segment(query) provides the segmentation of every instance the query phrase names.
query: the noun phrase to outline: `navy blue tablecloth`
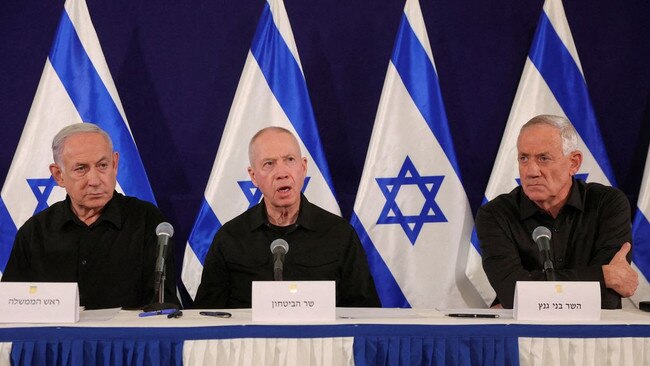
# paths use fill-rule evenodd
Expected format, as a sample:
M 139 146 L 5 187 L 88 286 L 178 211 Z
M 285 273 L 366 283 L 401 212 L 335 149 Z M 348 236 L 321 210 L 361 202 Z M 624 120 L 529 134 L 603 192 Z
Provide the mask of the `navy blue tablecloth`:
M 65 326 L 45 327 L 0 328 L 0 342 L 12 342 L 11 359 L 12 364 L 55 365 L 75 365 L 82 364 L 105 365 L 182 365 L 183 342 L 187 340 L 245 338 L 309 338 L 354 337 L 354 359 L 356 365 L 518 365 L 518 341 L 519 337 L 575 338 L 650 337 L 650 325 L 517 325 L 509 324 L 465 325 L 400 325 L 346 324 L 342 325 L 316 325 L 302 326 L 280 325 L 250 325 L 191 327 L 156 327 L 110 328 Z

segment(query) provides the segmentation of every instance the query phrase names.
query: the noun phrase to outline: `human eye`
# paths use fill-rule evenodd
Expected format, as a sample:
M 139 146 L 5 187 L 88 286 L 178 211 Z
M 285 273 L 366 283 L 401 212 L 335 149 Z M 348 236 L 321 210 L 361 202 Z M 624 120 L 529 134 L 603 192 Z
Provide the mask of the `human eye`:
M 78 176 L 82 176 L 86 174 L 87 170 L 87 167 L 83 165 L 79 165 L 75 167 L 74 166 L 73 173 Z
M 528 157 L 524 155 L 520 155 L 518 158 L 518 160 L 520 163 L 524 163 L 528 161 Z
M 103 161 L 97 164 L 97 168 L 102 171 L 104 171 L 108 169 L 109 167 L 109 162 L 105 161 Z
M 262 169 L 265 170 L 271 170 L 273 168 L 274 164 L 275 163 L 271 160 L 267 160 L 262 162 Z
M 285 159 L 287 165 L 291 166 L 295 166 L 297 160 L 294 156 L 290 156 Z

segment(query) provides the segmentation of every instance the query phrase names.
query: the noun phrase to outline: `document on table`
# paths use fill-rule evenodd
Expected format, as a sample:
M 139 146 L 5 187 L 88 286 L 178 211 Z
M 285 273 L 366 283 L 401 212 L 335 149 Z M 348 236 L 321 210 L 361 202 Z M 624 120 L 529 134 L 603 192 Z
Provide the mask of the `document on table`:
M 114 308 L 91 310 L 84 310 L 80 312 L 79 322 L 102 321 L 107 321 L 112 319 L 118 314 L 121 308 Z

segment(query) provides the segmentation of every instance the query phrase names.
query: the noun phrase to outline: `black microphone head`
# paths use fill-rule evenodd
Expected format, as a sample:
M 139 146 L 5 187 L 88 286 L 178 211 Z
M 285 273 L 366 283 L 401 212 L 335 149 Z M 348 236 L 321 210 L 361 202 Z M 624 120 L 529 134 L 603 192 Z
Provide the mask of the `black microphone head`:
M 156 227 L 155 231 L 157 236 L 164 235 L 169 236 L 167 237 L 172 237 L 174 232 L 173 226 L 170 223 L 166 222 L 162 222 Z
M 543 226 L 539 226 L 534 229 L 532 236 L 533 239 L 537 245 L 539 252 L 550 251 L 550 247 L 551 231 L 547 228 Z
M 280 239 L 276 239 L 270 244 L 270 249 L 273 254 L 278 253 L 282 253 L 286 254 L 287 253 L 289 249 L 289 245 L 287 241 L 279 238 Z
M 541 226 L 537 226 L 539 227 L 535 228 L 532 234 L 532 238 L 536 243 L 540 237 L 546 237 L 549 241 L 551 238 L 551 232 L 547 227 Z

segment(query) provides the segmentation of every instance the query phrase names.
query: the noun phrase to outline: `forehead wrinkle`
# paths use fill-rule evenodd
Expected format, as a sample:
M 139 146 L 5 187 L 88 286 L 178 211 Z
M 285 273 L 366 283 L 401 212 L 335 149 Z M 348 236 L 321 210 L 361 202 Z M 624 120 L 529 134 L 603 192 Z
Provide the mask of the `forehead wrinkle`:
M 112 158 L 112 154 L 107 155 L 109 156 L 103 155 L 100 158 L 94 162 L 83 159 L 84 158 L 78 159 L 74 159 L 68 156 L 68 160 L 70 160 L 71 167 L 72 168 L 74 169 L 75 167 L 84 166 L 97 165 L 105 161 L 112 161 L 111 156 Z M 64 164 L 62 164 L 61 169 L 63 170 L 65 167 L 65 161 L 66 159 L 64 154 L 63 156 Z

